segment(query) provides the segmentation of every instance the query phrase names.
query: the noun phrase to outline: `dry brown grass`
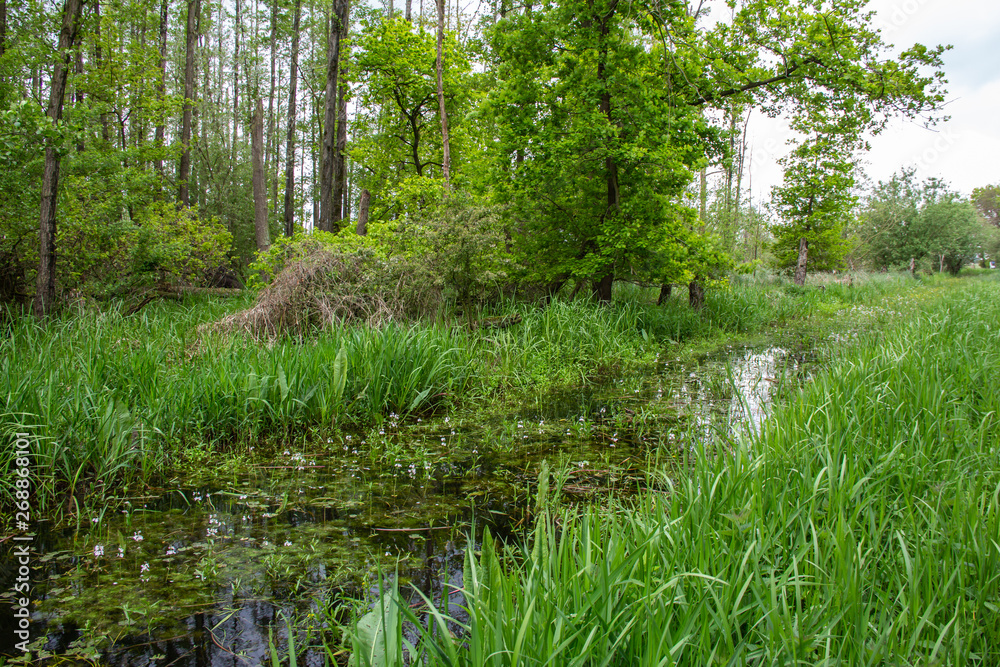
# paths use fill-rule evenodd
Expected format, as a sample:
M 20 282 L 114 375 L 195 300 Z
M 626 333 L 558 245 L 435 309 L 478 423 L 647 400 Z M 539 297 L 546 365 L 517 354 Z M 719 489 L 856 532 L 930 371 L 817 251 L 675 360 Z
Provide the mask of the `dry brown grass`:
M 315 248 L 302 258 L 287 265 L 261 293 L 252 307 L 233 314 L 205 327 L 205 331 L 224 333 L 243 333 L 259 339 L 272 338 L 285 334 L 300 335 L 337 324 L 352 322 L 362 322 L 376 326 L 391 320 L 413 316 L 438 303 L 440 296 L 434 290 L 418 289 L 407 277 L 409 272 L 388 262 L 363 254 L 341 254 Z

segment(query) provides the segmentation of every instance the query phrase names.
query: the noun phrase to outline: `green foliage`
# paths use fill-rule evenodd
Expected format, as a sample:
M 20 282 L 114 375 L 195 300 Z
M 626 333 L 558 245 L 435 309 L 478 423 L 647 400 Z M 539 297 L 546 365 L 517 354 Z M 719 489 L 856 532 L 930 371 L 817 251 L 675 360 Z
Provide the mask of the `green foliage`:
M 800 240 L 805 239 L 808 245 L 808 267 L 815 271 L 841 268 L 844 257 L 852 246 L 852 242 L 844 237 L 844 230 L 857 199 L 853 193 L 855 164 L 851 156 L 852 137 L 828 130 L 808 137 L 800 142 L 782 162 L 785 169 L 783 183 L 773 190 L 773 201 L 783 223 L 772 227 L 774 241 L 770 246 L 774 269 L 787 273 L 795 272 L 798 263 Z
M 511 263 L 505 231 L 498 213 L 458 194 L 439 206 L 428 207 L 405 222 L 375 223 L 369 226 L 367 236 L 359 236 L 348 228 L 336 234 L 316 232 L 277 239 L 268 251 L 259 255 L 249 269 L 254 273 L 250 285 L 259 286 L 271 281 L 282 269 L 320 249 L 361 260 L 366 264 L 365 273 L 386 293 L 412 290 L 413 294 L 402 294 L 405 300 L 418 305 L 404 309 L 412 316 L 436 315 L 433 310 L 442 298 L 462 308 L 478 307 L 490 296 L 497 296 L 509 282 Z M 418 298 L 418 294 L 437 294 L 440 299 Z
M 149 205 L 141 216 L 139 224 L 126 238 L 126 247 L 130 248 L 136 273 L 155 276 L 162 282 L 179 282 L 183 284 L 200 284 L 213 272 L 228 265 L 228 253 L 232 244 L 232 236 L 217 218 L 202 218 L 195 207 L 179 208 L 170 203 L 156 202 Z
M 972 204 L 964 200 L 944 183 L 936 179 L 930 179 L 919 185 L 913 181 L 913 171 L 904 171 L 885 182 L 880 182 L 869 197 L 861 217 L 860 233 L 865 239 L 865 249 L 873 268 L 907 266 L 911 258 L 934 269 L 942 267 L 956 275 L 966 263 L 990 249 L 996 234 L 985 221 L 978 216 Z
M 979 213 L 987 222 L 996 227 L 1000 227 L 1000 185 L 988 185 L 973 190 L 971 200 Z
M 682 8 L 671 6 L 668 16 L 623 12 L 612 3 L 566 3 L 546 3 L 529 13 L 508 15 L 491 32 L 491 43 L 498 59 L 497 86 L 491 93 L 490 108 L 497 120 L 501 143 L 494 155 L 498 199 L 512 203 L 513 229 L 520 258 L 530 280 L 547 281 L 563 278 L 598 279 L 610 273 L 623 276 L 633 271 L 650 280 L 683 282 L 693 274 L 687 264 L 697 260 L 693 212 L 677 203 L 677 197 L 690 180 L 692 165 L 699 164 L 712 131 L 694 108 L 679 107 L 668 83 L 661 54 L 644 48 L 644 40 L 655 38 L 661 28 L 673 24 L 686 31 Z

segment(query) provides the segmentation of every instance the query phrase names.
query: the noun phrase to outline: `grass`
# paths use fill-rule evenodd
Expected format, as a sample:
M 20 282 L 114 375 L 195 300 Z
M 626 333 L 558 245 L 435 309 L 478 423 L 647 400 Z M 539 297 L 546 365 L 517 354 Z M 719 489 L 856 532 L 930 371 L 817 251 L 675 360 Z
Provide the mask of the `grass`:
M 234 307 L 214 301 L 195 301 L 186 306 L 154 304 L 130 318 L 117 310 L 71 315 L 40 325 L 29 317 L 14 318 L 0 347 L 0 431 L 6 436 L 0 466 L 10 466 L 15 432 L 31 434 L 38 509 L 53 517 L 52 510 L 154 476 L 175 464 L 184 449 L 210 450 L 236 445 L 275 442 L 293 436 L 375 422 L 388 415 L 430 411 L 459 401 L 488 405 L 523 391 L 584 383 L 602 375 L 649 363 L 669 340 L 715 339 L 815 315 L 835 313 L 855 303 L 867 303 L 912 290 L 917 281 L 879 276 L 857 281 L 852 288 L 832 284 L 825 290 L 793 288 L 781 279 L 737 279 L 729 290 L 710 290 L 703 312 L 691 311 L 679 293 L 662 307 L 654 306 L 656 291 L 620 284 L 612 307 L 558 301 L 545 309 L 510 303 L 504 310 L 522 315 L 521 323 L 505 329 L 472 333 L 440 323 L 331 330 L 305 341 L 289 338 L 265 345 L 238 336 L 198 338 L 197 325 L 217 320 Z M 0 499 L 11 501 L 14 488 L 0 483 Z
M 912 320 L 864 337 L 774 414 L 762 430 L 728 449 L 704 447 L 694 467 L 665 494 L 647 494 L 633 501 L 581 509 L 567 508 L 542 515 L 524 549 L 504 548 L 486 539 L 478 556 L 467 554 L 463 590 L 468 619 L 449 619 L 428 600 L 420 614 L 390 585 L 380 603 L 348 631 L 356 665 L 404 665 L 403 635 L 409 636 L 411 665 L 556 665 L 849 664 L 853 665 L 1000 664 L 1000 362 L 1000 287 L 994 282 L 971 285 Z
M 345 329 L 326 332 L 311 341 L 283 340 L 267 347 L 240 338 L 204 340 L 194 347 L 188 344 L 196 321 L 212 314 L 212 307 L 150 312 L 139 318 L 125 318 L 115 311 L 63 319 L 41 327 L 27 317 L 17 321 L 0 349 L 0 429 L 8 436 L 18 432 L 30 433 L 38 510 L 47 511 L 61 498 L 83 496 L 89 489 L 138 479 L 163 469 L 185 447 L 204 444 L 229 445 L 279 439 L 310 428 L 332 428 L 348 422 L 366 422 L 385 414 L 426 410 L 463 392 L 469 377 L 469 362 L 460 337 L 445 329 L 391 326 L 375 330 Z M 9 465 L 12 448 L 4 448 L 0 466 Z M 14 489 L 4 486 L 5 497 Z

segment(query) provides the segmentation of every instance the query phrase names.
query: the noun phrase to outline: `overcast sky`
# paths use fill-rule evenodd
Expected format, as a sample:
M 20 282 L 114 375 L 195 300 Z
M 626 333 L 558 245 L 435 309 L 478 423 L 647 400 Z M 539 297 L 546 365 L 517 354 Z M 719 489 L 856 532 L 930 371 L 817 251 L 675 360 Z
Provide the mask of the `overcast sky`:
M 877 12 L 876 21 L 885 41 L 896 45 L 892 52 L 897 53 L 919 42 L 931 46 L 952 44 L 954 48 L 944 54 L 948 93 L 945 113 L 952 118 L 929 131 L 917 123 L 895 119 L 881 135 L 872 139 L 872 150 L 864 156 L 866 173 L 873 181 L 886 180 L 903 166 L 916 167 L 918 178 L 941 177 L 967 196 L 974 187 L 1000 183 L 1000 0 L 871 0 L 869 7 Z M 771 186 L 781 182 L 781 170 L 774 161 L 788 151 L 784 143 L 788 130 L 781 122 L 753 114 L 748 132 L 753 154 L 751 172 L 752 199 L 758 201 L 768 197 Z

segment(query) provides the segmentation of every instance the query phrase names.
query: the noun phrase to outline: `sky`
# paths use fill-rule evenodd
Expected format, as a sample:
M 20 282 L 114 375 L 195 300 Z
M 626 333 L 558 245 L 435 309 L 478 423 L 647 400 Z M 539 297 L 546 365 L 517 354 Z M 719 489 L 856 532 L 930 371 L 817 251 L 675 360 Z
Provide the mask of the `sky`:
M 872 138 L 870 151 L 862 156 L 864 170 L 873 183 L 890 177 L 904 167 L 914 167 L 918 178 L 939 177 L 950 183 L 953 188 L 968 196 L 975 187 L 1000 183 L 1000 0 L 871 0 L 869 8 L 877 12 L 875 21 L 886 42 L 896 45 L 892 53 L 898 53 L 919 42 L 928 46 L 953 45 L 943 56 L 947 92 L 944 113 L 951 118 L 928 130 L 918 121 L 892 120 L 881 135 Z M 757 113 L 751 116 L 748 128 L 748 142 L 752 151 L 750 175 L 751 198 L 755 201 L 768 200 L 771 186 L 781 183 L 781 170 L 775 161 L 789 150 L 783 142 L 788 135 L 787 125 Z

